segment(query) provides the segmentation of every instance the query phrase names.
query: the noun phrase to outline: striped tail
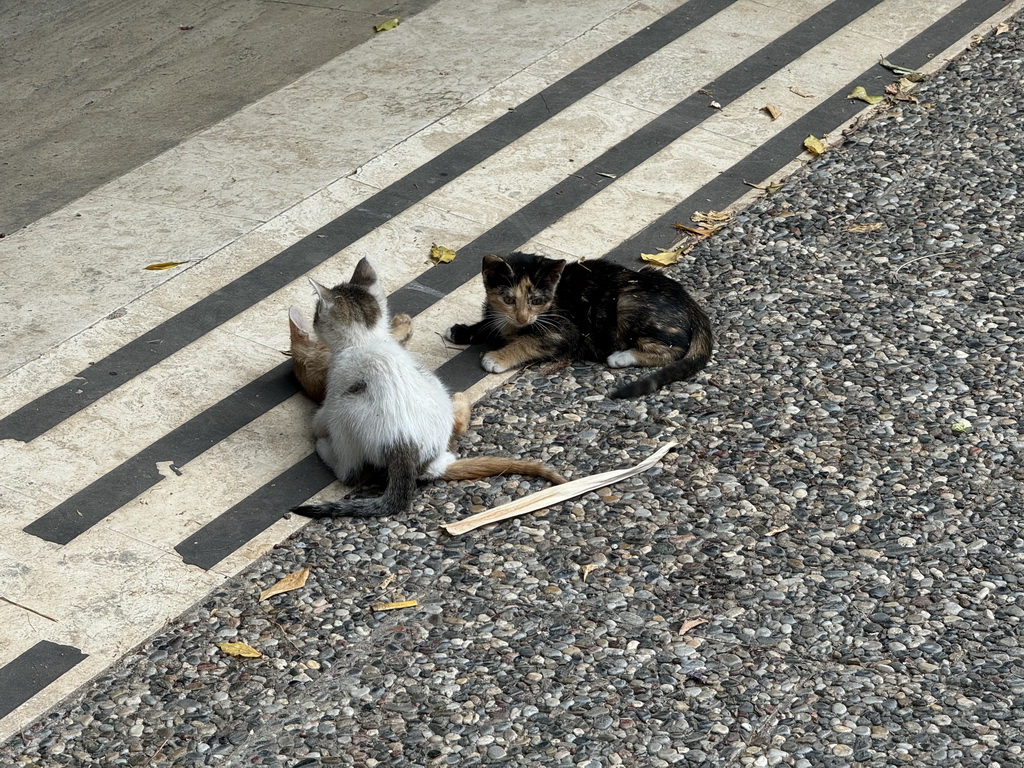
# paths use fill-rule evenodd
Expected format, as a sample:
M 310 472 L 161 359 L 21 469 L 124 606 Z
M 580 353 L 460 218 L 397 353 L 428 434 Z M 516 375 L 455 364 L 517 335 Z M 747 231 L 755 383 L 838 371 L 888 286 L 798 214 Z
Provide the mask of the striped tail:
M 419 465 L 419 453 L 415 446 L 402 444 L 385 452 L 385 463 L 387 467 L 387 483 L 383 495 L 378 498 L 347 500 L 311 505 L 302 505 L 293 509 L 294 513 L 313 518 L 338 517 L 361 517 L 394 516 L 411 510 L 416 489 Z
M 445 480 L 464 480 L 477 479 L 507 474 L 515 474 L 540 477 L 554 484 L 561 484 L 566 482 L 565 478 L 542 463 L 530 460 L 520 460 L 486 456 L 456 460 L 447 466 L 444 472 L 440 477 Z
M 713 336 L 710 321 L 703 311 L 698 310 L 689 347 L 685 355 L 652 373 L 635 381 L 617 388 L 609 396 L 614 399 L 634 398 L 656 392 L 670 383 L 690 378 L 705 367 L 710 359 L 713 347 Z

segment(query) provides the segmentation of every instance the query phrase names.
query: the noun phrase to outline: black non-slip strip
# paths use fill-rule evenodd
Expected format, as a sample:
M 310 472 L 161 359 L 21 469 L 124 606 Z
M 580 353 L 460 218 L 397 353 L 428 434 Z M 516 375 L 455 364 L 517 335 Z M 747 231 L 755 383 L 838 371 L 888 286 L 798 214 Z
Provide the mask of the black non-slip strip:
M 185 562 L 208 570 L 280 519 L 286 512 L 330 485 L 336 479 L 331 471 L 314 452 L 194 533 L 175 547 Z
M 242 276 L 83 371 L 71 381 L 37 398 L 0 421 L 0 437 L 29 442 L 126 382 L 293 281 L 501 149 L 509 145 L 611 79 L 731 5 L 736 0 L 691 0 L 597 57 L 359 205 Z
M 479 272 L 479 262 L 471 254 L 503 249 L 526 241 L 592 197 L 611 180 L 598 174 L 624 175 L 707 118 L 710 113 L 705 95 L 695 93 L 615 146 L 461 249 L 464 256 L 450 263 L 430 269 L 388 298 L 393 310 L 416 314 L 435 303 L 445 294 L 473 278 Z M 195 455 L 190 452 L 191 440 L 184 425 L 159 441 L 160 452 L 147 448 L 26 528 L 27 532 L 54 542 L 66 543 L 159 480 L 153 461 L 172 458 L 183 463 Z M 725 105 L 745 92 L 883 0 L 865 0 L 854 5 L 837 0 L 707 85 Z M 214 431 L 203 419 L 219 414 L 217 405 L 190 421 L 191 429 L 201 429 L 205 437 Z M 264 398 L 268 411 L 276 398 Z M 468 368 L 459 368 L 461 378 L 468 375 Z
M 388 301 L 395 311 L 416 315 L 480 273 L 479 255 L 489 252 L 507 252 L 529 240 L 584 203 L 614 181 L 610 178 L 627 174 L 715 113 L 708 105 L 709 93 L 724 106 L 747 93 L 751 87 L 777 72 L 882 1 L 872 0 L 850 3 L 841 1 L 833 3 L 771 42 L 745 60 L 684 99 L 460 249 L 461 258 L 429 269 L 391 295 Z
M 690 196 L 679 205 L 605 256 L 621 263 L 635 263 L 637 252 L 659 239 L 672 236 L 671 224 L 696 210 L 725 208 L 749 190 L 743 181 L 767 179 L 793 160 L 794 150 L 808 134 L 823 135 L 836 129 L 862 108 L 844 97 L 854 86 L 881 77 L 887 82 L 892 79 L 891 73 L 875 66 L 853 80 L 846 88 L 838 90 L 834 95 Z M 961 37 L 965 29 L 972 29 L 1002 8 L 1002 0 L 979 0 L 956 9 L 887 57 L 908 68 L 921 67 L 932 55 L 945 49 Z M 235 536 L 234 547 L 240 547 L 264 528 L 251 532 L 237 524 L 240 510 L 232 509 L 222 517 L 230 516 L 230 523 L 220 523 L 218 518 L 181 545 L 178 551 L 184 555 L 187 547 L 192 563 L 207 568 L 230 553 L 220 546 L 218 539 L 226 528 Z M 467 389 L 486 375 L 478 363 L 482 347 L 470 347 L 440 366 L 436 371 L 452 392 Z M 281 501 L 276 513 L 302 503 L 321 488 L 310 492 L 315 483 L 288 488 L 289 471 L 276 478 L 272 484 Z M 328 474 L 322 487 L 326 487 L 334 478 Z M 515 248 L 530 238 L 525 238 L 511 245 Z M 258 505 L 258 494 L 253 495 L 251 504 Z M 212 550 L 213 554 L 203 559 L 202 552 Z
M 291 363 L 283 363 L 176 428 L 66 500 L 24 528 L 25 532 L 55 543 L 66 544 L 113 512 L 162 480 L 156 464 L 163 461 L 173 461 L 173 468 L 182 466 L 296 393 L 297 385 L 291 373 Z
M 61 645 L 48 641 L 40 641 L 12 661 L 0 668 L 0 718 L 4 717 L 35 696 L 48 686 L 85 659 L 88 656 L 72 646 Z
M 706 97 L 694 94 L 580 170 L 474 241 L 462 251 L 497 249 L 499 242 L 523 242 L 594 195 L 609 180 L 597 173 L 625 174 L 707 117 Z M 194 455 L 188 450 L 193 441 L 182 426 L 29 525 L 25 531 L 51 541 L 66 543 L 161 479 L 152 462 L 172 458 L 182 464 Z M 722 75 L 710 85 L 724 102 L 737 97 L 765 76 L 765 68 L 773 72 L 860 14 L 841 10 L 842 3 L 834 3 L 759 51 L 753 58 Z M 394 309 L 415 314 L 436 302 L 447 291 L 471 279 L 478 269 L 475 259 L 462 258 L 441 269 L 431 269 L 388 298 Z M 188 422 L 191 427 L 209 435 L 211 417 L 222 417 L 217 405 Z M 869 0 L 865 8 L 882 0 Z M 280 255 L 266 263 L 271 265 L 280 259 Z M 360 213 L 366 206 L 355 209 Z

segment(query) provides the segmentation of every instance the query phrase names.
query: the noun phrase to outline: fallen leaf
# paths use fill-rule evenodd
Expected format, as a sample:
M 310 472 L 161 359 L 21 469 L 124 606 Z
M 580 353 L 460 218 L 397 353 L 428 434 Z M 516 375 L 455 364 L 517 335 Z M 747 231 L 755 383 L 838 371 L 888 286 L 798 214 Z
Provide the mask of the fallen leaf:
M 918 99 L 908 90 L 912 82 L 902 77 L 901 80 L 895 83 L 891 83 L 884 88 L 885 92 L 893 101 L 905 101 L 914 103 L 918 103 Z
M 600 567 L 597 563 L 588 563 L 582 567 L 582 580 L 585 582 L 592 571 Z
M 393 573 L 388 573 L 384 580 L 378 585 L 378 590 L 384 590 L 397 580 L 397 576 Z
M 613 174 L 605 173 L 598 172 L 597 175 L 613 179 L 617 178 L 617 176 Z
M 371 606 L 371 609 L 375 611 L 384 611 L 408 608 L 418 606 L 418 600 L 407 600 L 405 601 L 401 601 L 385 603 L 378 603 Z
M 871 105 L 873 105 L 883 101 L 884 97 L 882 96 L 873 96 L 869 95 L 863 86 L 857 86 L 845 97 L 848 99 L 859 99 Z
M 965 419 L 961 419 L 951 425 L 951 431 L 955 434 L 963 434 L 970 430 L 972 425 L 971 422 Z
M 219 642 L 215 644 L 225 653 L 232 656 L 247 658 L 262 658 L 263 654 L 245 643 L 241 642 Z
M 519 516 L 551 506 L 633 476 L 647 470 L 664 457 L 666 453 L 678 444 L 674 441 L 670 441 L 635 466 L 607 472 L 570 481 L 560 485 L 551 487 L 452 523 L 441 525 L 449 534 L 458 535 L 488 524 Z
M 189 262 L 184 261 L 182 262 L 171 262 L 159 263 L 147 265 L 144 269 L 153 271 L 170 269 Z
M 788 89 L 793 93 L 804 98 L 813 98 L 813 94 L 807 92 L 796 86 L 792 86 Z
M 770 116 L 773 121 L 778 119 L 781 115 L 781 112 L 777 106 L 770 103 L 765 105 L 762 109 Z
M 765 187 L 765 191 L 770 194 L 776 193 L 780 191 L 784 188 L 784 184 L 781 182 L 773 182 Z
M 394 29 L 398 26 L 400 22 L 398 18 L 393 18 L 374 26 L 375 33 L 378 33 Z
M 873 223 L 851 224 L 845 227 L 845 230 L 852 233 L 864 233 L 878 230 L 883 226 L 883 222 L 871 222 Z
M 789 530 L 788 524 L 784 524 L 771 529 L 766 533 L 766 536 L 773 536 L 784 531 Z
M 456 251 L 452 249 L 434 244 L 432 244 L 430 251 L 430 258 L 436 263 L 448 263 L 454 260 L 456 256 Z
M 807 151 L 816 156 L 823 154 L 827 149 L 824 143 L 819 139 L 811 135 L 804 140 L 803 145 Z
M 721 104 L 719 102 L 715 101 L 711 101 L 709 105 L 711 108 L 720 110 L 723 108 Z
M 676 222 L 672 226 L 679 230 L 693 235 L 700 238 L 707 238 L 722 227 L 693 227 Z
M 677 263 L 682 255 L 680 249 L 669 251 L 665 251 L 653 254 L 641 253 L 641 259 L 646 262 L 661 266 L 668 266 Z
M 708 622 L 708 619 L 688 619 L 682 623 L 678 632 L 679 635 L 682 635 L 695 627 Z
M 1004 34 L 1009 31 L 1009 23 L 1003 22 L 998 24 L 995 28 L 995 35 L 999 35 Z
M 733 214 L 727 211 L 717 211 L 711 210 L 706 212 L 696 211 L 691 216 L 691 220 L 699 224 L 715 224 L 719 228 L 733 219 Z
M 298 589 L 304 586 L 310 573 L 310 568 L 306 567 L 298 571 L 288 574 L 273 585 L 260 593 L 259 602 L 275 595 Z
M 902 67 L 891 63 L 885 57 L 879 60 L 879 65 L 902 77 L 906 78 L 912 82 L 920 82 L 926 78 L 925 74 L 918 71 Z

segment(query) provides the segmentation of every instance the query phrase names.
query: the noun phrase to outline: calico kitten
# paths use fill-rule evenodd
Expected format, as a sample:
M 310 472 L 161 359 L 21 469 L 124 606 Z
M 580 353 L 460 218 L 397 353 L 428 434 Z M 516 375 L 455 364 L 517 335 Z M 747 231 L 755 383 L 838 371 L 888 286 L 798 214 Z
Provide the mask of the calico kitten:
M 688 378 L 702 369 L 710 359 L 714 339 L 708 317 L 679 283 L 650 267 L 635 271 L 604 260 L 571 263 L 516 251 L 505 258 L 491 254 L 483 257 L 483 278 L 486 294 L 482 320 L 473 325 L 454 324 L 445 335 L 455 344 L 496 343 L 503 345 L 481 357 L 483 368 L 496 374 L 532 361 L 552 359 L 578 359 L 604 361 L 611 367 L 646 366 L 661 369 L 612 391 L 612 398 L 627 398 L 653 393 L 671 382 Z
M 554 483 L 565 482 L 559 474 L 537 462 L 488 457 L 457 460 L 447 449 L 454 418 L 452 400 L 437 376 L 423 367 L 392 337 L 385 293 L 367 259 L 360 260 L 350 282 L 330 289 L 310 280 L 319 297 L 313 328 L 330 353 L 324 402 L 313 418 L 312 428 L 318 453 L 344 483 L 358 481 L 366 470 L 383 470 L 388 479 L 382 497 L 301 506 L 292 511 L 311 517 L 392 515 L 411 509 L 417 478 L 472 479 L 510 472 L 540 476 Z

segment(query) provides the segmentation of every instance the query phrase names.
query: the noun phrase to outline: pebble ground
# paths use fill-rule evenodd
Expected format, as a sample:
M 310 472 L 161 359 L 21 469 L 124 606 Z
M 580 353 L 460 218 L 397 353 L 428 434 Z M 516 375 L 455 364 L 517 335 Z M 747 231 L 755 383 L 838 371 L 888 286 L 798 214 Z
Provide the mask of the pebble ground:
M 413 515 L 400 520 L 316 522 L 137 650 L 100 680 L 0 749 L 3 766 L 576 766 L 1002 766 L 1024 765 L 1024 522 L 1024 440 L 1021 435 L 1024 290 L 1024 34 L 1018 20 L 1008 32 L 987 38 L 923 86 L 916 103 L 893 105 L 751 208 L 672 271 L 706 306 L 717 328 L 716 358 L 697 379 L 640 401 L 609 401 L 604 395 L 623 374 L 588 365 L 530 369 L 480 403 L 462 453 L 500 452 L 542 459 L 579 476 L 634 463 L 670 437 L 682 445 L 653 471 L 548 511 L 452 538 L 437 525 L 540 487 L 518 479 L 425 486 Z M 313 570 L 306 588 L 258 603 L 258 590 L 306 565 Z M 213 643 L 241 639 L 266 654 L 259 660 L 228 659 Z M 374 613 L 372 603 L 418 599 L 418 608 Z

